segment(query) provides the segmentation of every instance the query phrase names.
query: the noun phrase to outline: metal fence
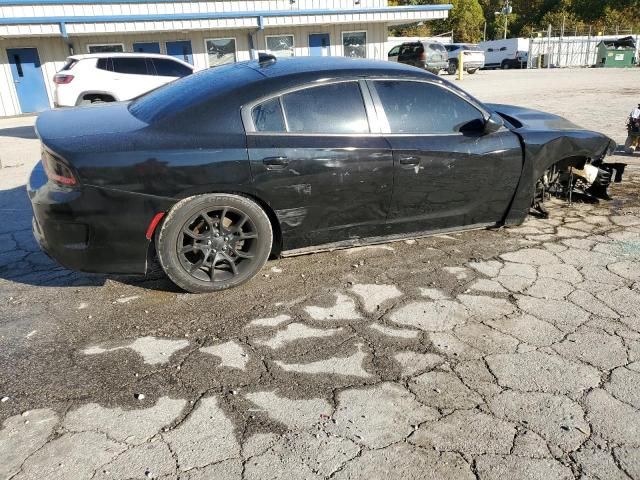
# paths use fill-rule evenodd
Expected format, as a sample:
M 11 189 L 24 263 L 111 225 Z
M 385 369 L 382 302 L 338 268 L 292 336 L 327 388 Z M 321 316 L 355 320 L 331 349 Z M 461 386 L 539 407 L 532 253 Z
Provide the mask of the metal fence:
M 550 26 L 547 31 L 535 33 L 530 40 L 528 63 L 528 68 L 591 67 L 597 63 L 597 54 L 598 44 L 603 40 L 614 40 L 628 36 L 632 36 L 636 43 L 636 62 L 638 58 L 638 51 L 640 40 L 640 35 L 631 31 L 616 30 L 617 33 L 604 35 L 600 32 L 584 31 L 575 30 L 569 33 L 562 29 L 555 29 Z

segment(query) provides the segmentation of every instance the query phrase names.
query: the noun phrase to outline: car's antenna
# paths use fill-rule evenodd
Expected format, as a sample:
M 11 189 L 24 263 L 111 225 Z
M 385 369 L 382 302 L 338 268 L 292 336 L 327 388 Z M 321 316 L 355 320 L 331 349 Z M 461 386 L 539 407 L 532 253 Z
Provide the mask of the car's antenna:
M 276 62 L 277 58 L 272 54 L 264 52 L 258 52 L 258 62 L 260 67 L 262 67 L 270 65 Z

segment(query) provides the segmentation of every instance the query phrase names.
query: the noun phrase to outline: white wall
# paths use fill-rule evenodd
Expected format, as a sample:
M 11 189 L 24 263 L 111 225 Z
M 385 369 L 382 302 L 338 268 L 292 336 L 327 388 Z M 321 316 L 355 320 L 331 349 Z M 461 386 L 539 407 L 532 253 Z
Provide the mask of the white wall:
M 209 68 L 204 39 L 217 38 L 236 38 L 237 60 L 241 61 L 250 59 L 248 34 L 251 30 L 243 29 L 226 29 L 224 30 L 207 30 L 186 32 L 146 33 L 111 35 L 98 35 L 71 37 L 70 41 L 73 45 L 75 55 L 88 53 L 87 45 L 94 44 L 123 43 L 127 52 L 133 51 L 132 44 L 136 42 L 160 42 L 161 53 L 166 53 L 165 42 L 176 40 L 191 40 L 194 63 L 197 69 Z M 37 48 L 47 89 L 52 106 L 54 84 L 51 79 L 62 66 L 69 53 L 68 47 L 61 37 L 42 38 L 42 37 L 20 39 L 0 39 L 0 117 L 21 114 L 7 55 L 6 48 L 25 47 Z M 387 29 L 384 23 L 358 24 L 317 25 L 306 27 L 291 27 L 269 28 L 255 33 L 254 48 L 261 50 L 266 50 L 265 35 L 294 34 L 294 56 L 309 56 L 308 35 L 312 33 L 330 33 L 331 56 L 343 56 L 342 32 L 367 30 L 367 57 L 374 59 L 386 59 L 385 43 L 387 36 Z
M 187 2 L 183 1 L 155 3 L 151 1 L 143 3 L 131 3 L 75 4 L 66 5 L 58 4 L 15 6 L 0 6 L 0 17 L 8 18 L 15 17 L 77 16 L 131 15 L 160 14 L 235 12 L 267 11 L 280 10 L 330 9 L 335 10 L 377 8 L 387 7 L 387 0 L 360 0 L 359 5 L 353 0 L 297 0 L 293 4 L 288 0 L 241 0 L 219 1 L 197 1 Z

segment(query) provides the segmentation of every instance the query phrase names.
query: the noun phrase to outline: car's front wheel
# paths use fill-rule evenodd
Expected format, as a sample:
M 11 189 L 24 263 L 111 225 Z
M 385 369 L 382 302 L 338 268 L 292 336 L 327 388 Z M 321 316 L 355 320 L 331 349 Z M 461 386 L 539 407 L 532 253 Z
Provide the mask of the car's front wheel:
M 203 293 L 221 290 L 239 285 L 253 277 L 264 265 L 270 255 L 273 238 L 271 223 L 265 211 L 253 201 L 245 197 L 229 194 L 209 194 L 187 198 L 177 203 L 166 216 L 157 237 L 157 252 L 163 270 L 176 285 L 191 293 Z
M 448 74 L 451 75 L 455 75 L 457 71 L 457 64 L 453 62 L 450 62 L 448 68 Z

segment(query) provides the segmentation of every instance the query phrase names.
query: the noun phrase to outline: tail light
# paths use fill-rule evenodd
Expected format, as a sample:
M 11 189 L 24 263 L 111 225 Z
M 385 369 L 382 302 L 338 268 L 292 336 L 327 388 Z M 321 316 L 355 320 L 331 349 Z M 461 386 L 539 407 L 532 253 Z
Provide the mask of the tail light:
M 423 51 L 424 52 L 420 53 L 419 60 L 422 61 L 426 62 L 427 60 L 427 56 L 425 52 Z
M 57 84 L 68 84 L 74 79 L 74 75 L 64 74 L 56 74 L 53 79 L 54 83 Z
M 69 166 L 56 156 L 44 149 L 43 148 L 41 157 L 44 169 L 47 176 L 53 182 L 66 186 L 74 186 L 78 183 L 76 178 Z

